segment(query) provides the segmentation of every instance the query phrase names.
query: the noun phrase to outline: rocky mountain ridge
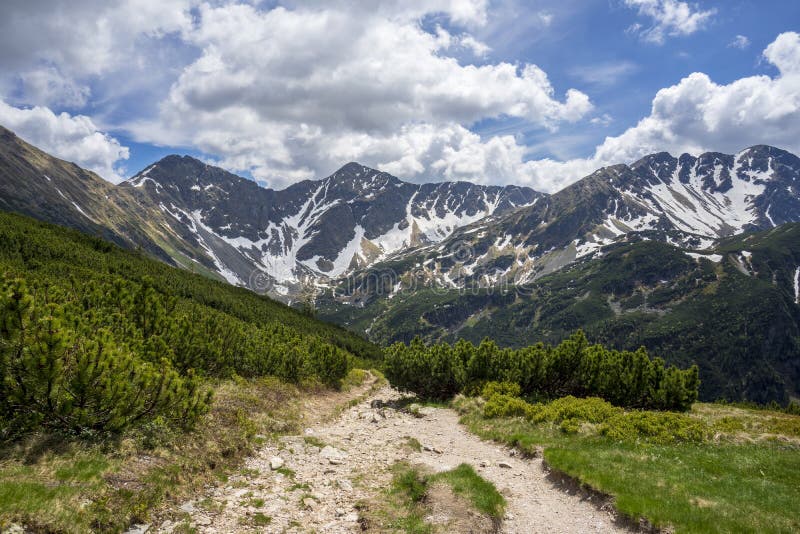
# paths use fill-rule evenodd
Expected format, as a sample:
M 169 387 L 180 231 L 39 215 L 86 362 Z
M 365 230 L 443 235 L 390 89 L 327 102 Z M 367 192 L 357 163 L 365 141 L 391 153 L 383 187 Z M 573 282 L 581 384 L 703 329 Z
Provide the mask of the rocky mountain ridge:
M 317 283 L 344 275 L 396 253 L 442 240 L 461 226 L 535 202 L 544 196 L 528 188 L 513 186 L 481 186 L 463 182 L 416 184 L 404 182 L 391 175 L 354 163 L 349 163 L 332 175 L 321 180 L 299 182 L 283 190 L 265 189 L 255 183 L 189 157 L 167 156 L 120 185 L 122 189 L 132 191 L 145 202 L 159 207 L 168 217 L 175 230 L 205 250 L 218 270 L 229 282 L 240 285 L 250 285 L 254 273 L 278 294 L 287 295 L 292 286 L 310 278 Z
M 6 129 L 0 134 L 0 204 L 3 208 L 92 233 L 130 247 L 138 247 L 167 262 L 290 300 L 310 286 L 332 287 L 342 279 L 391 266 L 396 278 L 394 292 L 412 287 L 403 278 L 445 288 L 524 283 L 559 270 L 579 259 L 603 254 L 602 248 L 631 233 L 698 251 L 725 237 L 800 220 L 800 158 L 775 147 L 755 146 L 734 155 L 711 153 L 674 157 L 666 153 L 651 154 L 634 163 L 605 167 L 550 196 L 519 186 L 484 186 L 461 182 L 414 184 L 357 163 L 349 163 L 326 179 L 302 181 L 282 190 L 268 189 L 242 177 L 187 156 L 167 156 L 116 187 L 90 172 L 52 157 L 21 140 Z
M 521 284 L 558 270 L 581 258 L 601 255 L 604 247 L 631 233 L 694 250 L 703 250 L 720 239 L 744 232 L 762 230 L 800 220 L 800 158 L 783 150 L 766 146 L 754 146 L 735 155 L 708 153 L 695 157 L 685 154 L 677 158 L 665 153 L 650 155 L 630 165 L 616 165 L 600 169 L 587 177 L 529 206 L 461 228 L 439 243 L 411 251 L 397 274 L 398 282 L 405 275 L 425 280 L 427 285 L 446 287 L 486 287 L 502 283 Z

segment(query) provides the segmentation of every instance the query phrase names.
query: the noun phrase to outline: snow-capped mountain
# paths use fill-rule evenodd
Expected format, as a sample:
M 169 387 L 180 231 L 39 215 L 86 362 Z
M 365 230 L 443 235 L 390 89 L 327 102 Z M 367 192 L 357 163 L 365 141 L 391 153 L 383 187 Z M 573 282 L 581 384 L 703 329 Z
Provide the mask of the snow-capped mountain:
M 426 285 L 453 287 L 472 285 L 488 286 L 503 282 L 523 283 L 559 269 L 578 259 L 602 253 L 602 248 L 633 232 L 691 249 L 704 249 L 720 238 L 800 220 L 800 159 L 791 153 L 769 146 L 755 146 L 734 155 L 706 153 L 696 157 L 685 154 L 677 158 L 666 153 L 652 154 L 630 165 L 617 165 L 600 169 L 578 182 L 525 208 L 499 215 L 459 229 L 441 242 L 412 251 L 413 259 L 402 264 L 412 266 L 397 274 L 411 273 L 416 280 L 424 280 Z
M 800 158 L 769 146 L 755 146 L 734 155 L 707 153 L 698 157 L 652 154 L 632 164 L 605 167 L 551 196 L 523 187 L 480 186 L 464 182 L 413 184 L 352 162 L 325 179 L 302 181 L 283 190 L 272 190 L 191 157 L 168 156 L 116 187 L 90 172 L 39 151 L 6 130 L 0 130 L 0 207 L 99 235 L 128 247 L 138 247 L 167 262 L 240 285 L 290 296 L 309 282 L 324 286 L 347 274 L 368 272 L 367 268 L 390 266 L 397 277 L 394 290 L 409 289 L 411 282 L 442 287 L 528 282 L 580 259 L 603 254 L 602 248 L 631 233 L 701 251 L 723 237 L 800 220 Z
M 404 182 L 391 175 L 351 162 L 323 180 L 301 182 L 279 191 L 263 188 L 255 183 L 189 157 L 167 156 L 122 184 L 122 188 L 132 190 L 144 201 L 157 205 L 168 217 L 176 233 L 199 246 L 211 261 L 210 266 L 232 283 L 260 289 L 269 288 L 286 295 L 293 286 L 308 278 L 318 284 L 411 248 L 438 242 L 462 226 L 536 202 L 544 196 L 528 188 L 513 186 L 483 186 L 462 182 L 415 184 Z

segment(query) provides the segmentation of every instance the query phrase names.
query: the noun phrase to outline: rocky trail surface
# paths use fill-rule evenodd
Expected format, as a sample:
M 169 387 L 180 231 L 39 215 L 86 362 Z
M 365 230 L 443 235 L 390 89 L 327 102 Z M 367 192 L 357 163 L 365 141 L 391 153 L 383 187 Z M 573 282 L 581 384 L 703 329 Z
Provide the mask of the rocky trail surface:
M 464 462 L 472 465 L 481 476 L 494 483 L 507 500 L 507 512 L 500 528 L 505 533 L 627 532 L 626 527 L 616 522 L 610 506 L 600 507 L 588 495 L 563 489 L 549 478 L 547 469 L 539 458 L 522 458 L 511 450 L 493 443 L 482 441 L 459 425 L 457 414 L 451 409 L 423 407 L 416 413 L 390 407 L 403 397 L 395 390 L 387 386 L 366 393 L 366 387 L 361 390 L 362 401 L 329 420 L 310 424 L 301 435 L 281 437 L 278 441 L 266 445 L 223 485 L 208 488 L 205 494 L 180 506 L 190 522 L 200 533 L 257 532 L 302 532 L 339 533 L 362 532 L 357 503 L 376 498 L 392 481 L 391 465 L 399 461 L 425 466 L 434 471 L 449 470 Z M 168 521 L 149 532 L 173 532 L 177 523 Z M 423 445 L 418 453 L 408 447 L 409 437 Z

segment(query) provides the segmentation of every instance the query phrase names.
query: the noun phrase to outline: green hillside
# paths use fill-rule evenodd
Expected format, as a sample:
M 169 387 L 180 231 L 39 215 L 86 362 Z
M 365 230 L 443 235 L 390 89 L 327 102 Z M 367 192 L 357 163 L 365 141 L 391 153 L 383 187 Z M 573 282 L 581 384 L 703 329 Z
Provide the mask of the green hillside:
M 37 221 L 26 217 L 0 212 L 0 271 L 36 280 L 64 283 L 70 276 L 83 282 L 120 278 L 130 282 L 139 283 L 146 279 L 159 293 L 216 310 L 239 320 L 261 325 L 279 323 L 304 335 L 312 335 L 349 352 L 355 356 L 368 359 L 379 357 L 380 349 L 362 338 L 338 326 L 314 319 L 288 306 L 243 288 L 237 287 L 155 261 L 141 251 L 131 252 L 79 232 Z
M 395 293 L 391 299 L 372 286 L 359 295 L 364 307 L 339 304 L 328 296 L 321 307 L 321 316 L 362 332 L 378 343 L 407 342 L 420 334 L 426 342 L 465 339 L 476 343 L 487 337 L 506 347 L 519 348 L 539 342 L 556 343 L 581 328 L 590 340 L 618 350 L 634 350 L 643 345 L 649 352 L 683 368 L 695 363 L 700 367 L 701 398 L 784 402 L 800 394 L 800 309 L 795 300 L 793 276 L 800 263 L 800 224 L 789 224 L 765 232 L 741 236 L 723 242 L 705 258 L 696 258 L 669 244 L 637 238 L 608 247 L 600 258 L 586 260 L 523 287 L 490 288 L 462 291 L 423 288 Z
M 14 215 L 0 215 L 0 271 L 3 281 L 0 305 L 0 438 L 10 439 L 41 428 L 51 431 L 77 433 L 91 431 L 115 433 L 160 417 L 177 426 L 190 427 L 210 406 L 210 389 L 202 387 L 202 377 L 215 378 L 273 376 L 292 383 L 313 379 L 335 387 L 346 375 L 355 358 L 375 358 L 377 349 L 349 332 L 318 321 L 254 293 L 182 271 L 136 253 L 122 250 L 104 241 Z

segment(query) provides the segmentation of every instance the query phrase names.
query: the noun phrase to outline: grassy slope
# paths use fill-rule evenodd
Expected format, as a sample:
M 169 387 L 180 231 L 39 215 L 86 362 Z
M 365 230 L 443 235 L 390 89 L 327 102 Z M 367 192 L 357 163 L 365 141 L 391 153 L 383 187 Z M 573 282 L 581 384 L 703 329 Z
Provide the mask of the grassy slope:
M 257 442 L 255 434 L 294 429 L 299 423 L 298 401 L 302 397 L 299 389 L 273 381 L 222 382 L 215 387 L 216 399 L 211 411 L 194 432 L 187 434 L 171 432 L 168 428 L 153 426 L 127 433 L 116 440 L 95 442 L 63 441 L 38 434 L 0 449 L 0 527 L 6 522 L 17 522 L 41 530 L 63 532 L 87 532 L 91 530 L 120 531 L 132 523 L 147 521 L 152 508 L 168 495 L 185 495 L 218 477 L 224 478 Z
M 299 432 L 308 420 L 322 417 L 321 413 L 305 414 L 303 405 L 313 396 L 325 395 L 330 401 L 330 415 L 334 415 L 340 404 L 358 392 L 333 394 L 317 387 L 305 388 L 288 385 L 273 379 L 236 379 L 215 383 L 216 398 L 211 411 L 191 433 L 174 432 L 164 426 L 154 425 L 128 432 L 114 440 L 89 442 L 35 435 L 15 444 L 0 448 L 0 531 L 9 523 L 23 524 L 30 528 L 48 532 L 117 532 L 125 530 L 130 524 L 149 522 L 166 498 L 175 503 L 190 499 L 200 493 L 205 484 L 225 481 L 232 475 L 248 476 L 247 470 L 241 468 L 241 461 L 267 439 L 281 434 Z M 348 388 L 359 386 L 366 376 L 363 372 L 353 372 Z M 180 513 L 172 519 L 181 523 Z
M 800 417 L 777 413 L 709 404 L 696 404 L 690 415 L 717 428 L 716 440 L 702 443 L 649 444 L 646 440 L 616 441 L 598 436 L 586 424 L 578 434 L 565 434 L 552 425 L 526 421 L 521 418 L 485 419 L 478 408 L 468 409 L 463 420 L 472 431 L 485 438 L 507 443 L 532 454 L 543 445 L 545 459 L 549 465 L 602 492 L 612 495 L 618 510 L 630 518 L 644 518 L 658 527 L 672 526 L 679 532 L 796 532 L 800 527 Z

